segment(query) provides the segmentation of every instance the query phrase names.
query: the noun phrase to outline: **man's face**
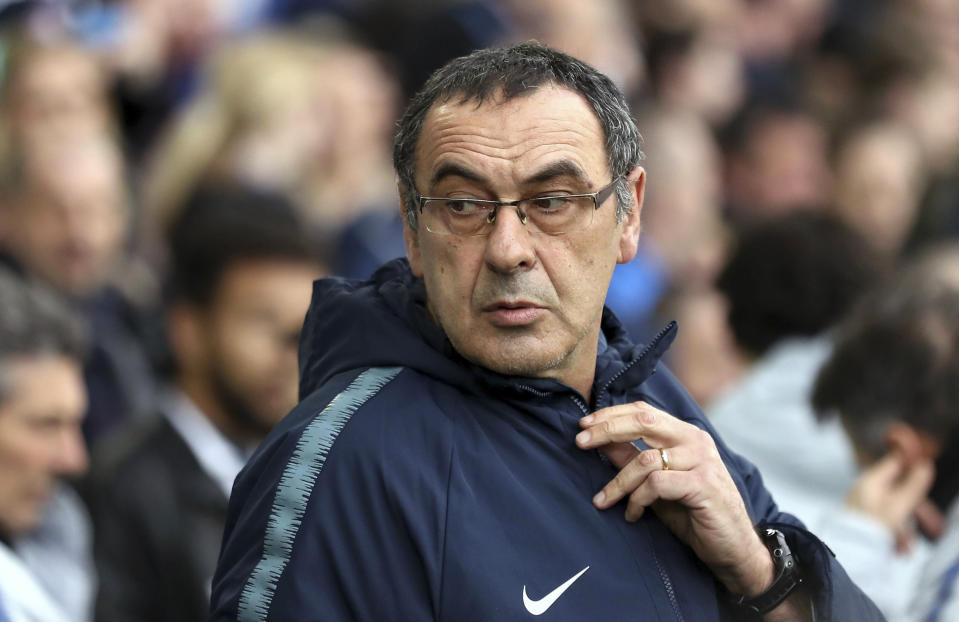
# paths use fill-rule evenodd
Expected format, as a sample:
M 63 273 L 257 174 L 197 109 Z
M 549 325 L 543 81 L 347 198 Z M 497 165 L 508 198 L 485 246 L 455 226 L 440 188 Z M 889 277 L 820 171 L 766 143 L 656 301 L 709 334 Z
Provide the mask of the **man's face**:
M 11 129 L 15 137 L 26 146 L 52 140 L 56 142 L 95 135 L 108 130 L 109 113 L 104 102 L 105 86 L 95 58 L 75 49 L 55 48 L 36 51 L 23 67 L 12 87 L 13 98 L 10 113 L 14 120 Z
M 8 227 L 9 245 L 26 269 L 68 295 L 82 297 L 92 294 L 104 285 L 121 252 L 126 222 L 123 190 L 120 174 L 113 159 L 94 150 L 80 149 L 73 160 L 68 158 L 69 150 L 47 156 L 31 174 L 30 184 L 23 200 L 12 207 Z
M 635 202 L 631 215 L 617 225 L 615 197 L 610 197 L 599 209 L 586 229 L 555 237 L 531 231 L 522 224 L 513 207 L 500 208 L 489 236 L 465 237 L 435 235 L 424 228 L 406 231 L 407 251 L 414 274 L 425 279 L 429 309 L 459 353 L 471 361 L 504 374 L 556 378 L 584 391 L 592 381 L 602 308 L 614 265 L 634 257 L 639 232 L 638 209 L 641 202 L 644 177 L 640 168 L 631 175 Z M 583 98 L 566 89 L 546 85 L 530 95 L 502 102 L 497 98 L 477 107 L 476 102 L 436 104 L 427 114 L 416 151 L 416 184 L 420 195 L 510 200 L 553 194 L 593 192 L 611 182 L 602 127 Z
M 299 334 L 311 297 L 313 280 L 321 275 L 318 269 L 310 264 L 276 260 L 272 261 L 252 261 L 235 265 L 225 272 L 211 307 L 205 314 L 201 335 L 206 381 L 222 407 L 242 434 L 262 437 L 296 404 L 298 395 L 298 375 L 297 352 Z
M 87 456 L 80 428 L 87 403 L 80 365 L 70 358 L 50 356 L 8 359 L 3 365 L 3 371 L 10 393 L 0 405 L 0 532 L 8 537 L 15 537 L 29 531 L 39 523 L 56 482 L 61 477 L 81 475 L 87 468 Z

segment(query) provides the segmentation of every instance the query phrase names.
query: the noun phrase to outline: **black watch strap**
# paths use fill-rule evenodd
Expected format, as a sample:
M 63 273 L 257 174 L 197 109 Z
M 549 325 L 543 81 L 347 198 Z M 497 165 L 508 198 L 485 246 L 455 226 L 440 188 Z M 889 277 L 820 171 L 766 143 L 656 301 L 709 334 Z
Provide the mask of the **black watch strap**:
M 776 572 L 776 577 L 768 589 L 760 594 L 750 598 L 742 595 L 732 595 L 732 602 L 740 607 L 754 611 L 761 615 L 765 614 L 778 606 L 802 583 L 802 577 L 798 566 L 782 532 L 771 528 L 759 529 L 759 535 L 771 553 Z

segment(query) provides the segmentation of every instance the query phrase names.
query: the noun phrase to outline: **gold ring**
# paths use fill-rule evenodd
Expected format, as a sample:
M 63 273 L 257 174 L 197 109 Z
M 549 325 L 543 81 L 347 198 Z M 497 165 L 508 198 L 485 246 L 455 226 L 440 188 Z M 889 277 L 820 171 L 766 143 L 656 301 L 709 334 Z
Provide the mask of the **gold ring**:
M 659 451 L 661 456 L 663 467 L 662 465 L 662 470 L 666 471 L 670 470 L 670 465 L 667 450 L 659 447 Z

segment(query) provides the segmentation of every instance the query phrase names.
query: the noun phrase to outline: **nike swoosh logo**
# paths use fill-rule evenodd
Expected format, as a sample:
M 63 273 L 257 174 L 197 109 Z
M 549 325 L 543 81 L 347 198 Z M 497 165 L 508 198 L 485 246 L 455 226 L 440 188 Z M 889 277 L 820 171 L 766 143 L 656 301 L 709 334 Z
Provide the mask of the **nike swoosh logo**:
M 523 599 L 525 607 L 530 614 L 538 616 L 546 612 L 562 595 L 573 583 L 589 569 L 589 565 L 574 576 L 542 598 L 538 600 L 533 600 L 528 597 L 526 590 L 526 586 L 523 587 Z

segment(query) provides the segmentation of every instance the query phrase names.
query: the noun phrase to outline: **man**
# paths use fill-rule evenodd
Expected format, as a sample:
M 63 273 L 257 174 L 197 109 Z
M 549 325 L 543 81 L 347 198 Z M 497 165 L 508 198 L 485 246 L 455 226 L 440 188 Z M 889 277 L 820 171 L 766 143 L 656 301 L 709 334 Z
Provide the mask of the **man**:
M 75 318 L 49 292 L 24 283 L 8 271 L 0 270 L 0 383 L 0 603 L 10 622 L 34 621 L 55 622 L 88 620 L 93 583 L 87 519 L 76 496 L 61 480 L 82 474 L 87 468 L 87 457 L 80 428 L 86 404 L 81 368 L 83 336 Z
M 953 501 L 959 489 L 956 462 L 959 452 L 959 396 L 956 380 L 959 375 L 959 249 L 949 246 L 928 252 L 908 264 L 862 302 L 836 330 L 836 347 L 817 376 L 810 398 L 818 413 L 840 421 L 849 437 L 862 473 L 846 493 L 843 505 L 835 504 L 822 530 L 838 557 L 891 620 L 953 621 L 959 612 L 955 591 L 959 508 Z M 930 546 L 929 540 L 917 538 L 917 530 L 935 539 L 943 531 L 943 514 L 948 516 L 945 536 Z
M 96 554 L 101 577 L 96 619 L 106 622 L 123 620 L 185 622 L 207 619 L 209 594 L 233 479 L 254 447 L 296 402 L 297 382 L 296 343 L 309 302 L 312 281 L 322 274 L 318 248 L 293 208 L 278 197 L 247 192 L 219 190 L 202 194 L 183 214 L 172 235 L 173 275 L 166 320 L 174 370 L 168 391 L 158 407 L 163 416 L 128 431 L 96 455 L 91 496 L 97 535 Z
M 634 347 L 603 303 L 613 266 L 635 255 L 644 182 L 636 129 L 621 95 L 607 78 L 575 59 L 533 43 L 475 53 L 441 68 L 412 101 L 400 124 L 394 154 L 405 211 L 407 258 L 383 266 L 367 284 L 330 280 L 318 282 L 301 343 L 301 405 L 272 432 L 237 479 L 213 594 L 213 620 L 508 620 L 548 614 L 555 619 L 724 620 L 749 615 L 735 600 L 769 612 L 766 619 L 807 619 L 811 602 L 819 620 L 879 620 L 874 606 L 854 587 L 823 545 L 775 507 L 753 468 L 712 440 L 701 412 L 657 361 L 676 332 L 671 325 L 646 346 Z M 769 525 L 779 566 L 753 527 Z M 795 591 L 796 579 L 797 559 L 805 585 Z
M 141 302 L 120 284 L 131 280 L 119 276 L 133 270 L 124 247 L 129 217 L 122 157 L 116 145 L 105 137 L 66 141 L 50 139 L 16 149 L 3 189 L 3 203 L 0 207 L 0 260 L 29 278 L 44 282 L 70 301 L 89 324 L 91 332 L 90 347 L 83 365 L 89 401 L 88 414 L 84 421 L 84 433 L 91 444 L 120 423 L 140 413 L 150 405 L 153 395 L 153 378 L 142 340 Z
M 852 448 L 838 421 L 819 422 L 808 400 L 817 373 L 833 348 L 833 329 L 871 287 L 879 283 L 886 273 L 886 265 L 869 240 L 830 213 L 802 211 L 773 216 L 744 228 L 716 282 L 728 305 L 727 321 L 743 359 L 752 362 L 745 376 L 705 408 L 710 421 L 728 445 L 760 468 L 766 488 L 774 495 L 778 506 L 817 530 L 832 519 L 835 506 L 840 503 L 857 475 Z M 782 447 L 768 440 L 781 433 L 801 450 L 783 454 Z

